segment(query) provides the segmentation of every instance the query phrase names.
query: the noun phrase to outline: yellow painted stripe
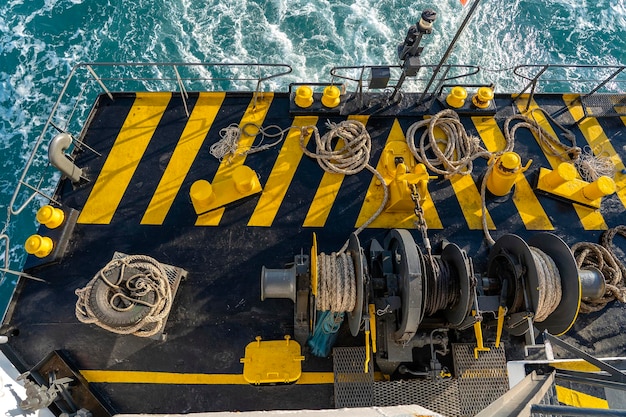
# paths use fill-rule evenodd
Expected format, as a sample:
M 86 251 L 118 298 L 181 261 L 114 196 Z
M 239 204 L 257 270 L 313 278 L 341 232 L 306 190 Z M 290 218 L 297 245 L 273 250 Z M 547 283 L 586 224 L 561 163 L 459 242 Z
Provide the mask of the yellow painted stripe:
M 513 201 L 518 211 L 523 222 L 528 230 L 555 230 L 539 201 L 534 193 L 530 184 L 524 175 L 519 175 L 515 183 L 515 188 L 513 196 Z M 487 150 L 493 153 L 503 150 L 506 145 L 506 140 L 495 119 L 491 117 L 472 117 L 472 120 Z
M 273 100 L 274 94 L 266 92 L 262 95 L 252 99 L 247 108 L 238 126 L 243 126 L 250 123 L 262 126 L 270 106 Z M 244 165 L 246 157 L 242 155 L 235 155 L 232 159 L 226 158 L 221 162 L 216 173 L 212 183 L 222 181 L 231 177 L 235 168 Z M 221 220 L 225 209 L 223 207 L 198 216 L 195 226 L 217 226 Z M 254 142 L 255 137 L 242 134 L 237 149 L 237 154 L 250 149 Z M 247 132 L 251 133 L 251 129 L 248 127 Z
M 569 406 L 602 409 L 608 409 L 609 405 L 607 400 L 600 398 L 594 396 L 557 385 L 556 388 L 557 397 L 559 402 Z
M 241 374 L 209 374 L 187 373 L 154 372 L 138 371 L 119 371 L 97 370 L 81 370 L 80 372 L 89 383 L 122 383 L 145 384 L 169 384 L 192 385 L 250 385 Z M 304 385 L 319 384 L 330 384 L 334 383 L 334 377 L 332 372 L 303 372 L 296 384 Z
M 482 212 L 480 192 L 471 175 L 466 175 L 456 174 L 450 178 L 450 182 L 459 202 L 463 214 L 470 230 L 482 230 Z M 486 211 L 487 225 L 489 230 L 494 230 L 495 226 L 491 217 L 488 211 Z
M 596 118 L 588 117 L 578 124 L 580 130 L 593 152 L 595 156 L 608 157 L 616 168 L 616 173 L 614 178 L 617 189 L 617 194 L 624 207 L 626 207 L 626 175 L 621 173 L 625 166 L 622 160 L 619 156 L 598 122 Z M 570 94 L 565 94 L 563 98 L 572 116 L 575 120 L 579 120 L 584 116 L 584 112 L 579 101 L 575 101 L 578 95 Z M 626 117 L 621 119 L 626 121 Z
M 78 219 L 78 223 L 95 224 L 109 224 L 149 143 L 171 98 L 171 93 L 137 93 L 136 98 L 112 148 L 96 181 L 85 205 Z
M 300 138 L 301 132 L 299 128 L 305 126 L 313 126 L 318 122 L 318 117 L 314 116 L 298 116 L 294 118 L 292 126 L 296 128 L 289 131 L 267 181 L 262 194 L 256 207 L 248 223 L 248 226 L 261 226 L 270 227 L 274 220 L 303 155 L 300 145 Z M 304 139 L 305 147 L 312 134 L 308 134 Z
M 163 175 L 144 215 L 141 224 L 159 225 L 163 223 L 179 190 L 213 123 L 224 99 L 226 93 L 210 93 L 204 92 L 200 94 Z
M 327 220 L 340 188 L 344 179 L 345 175 L 337 173 L 324 172 L 323 176 L 303 224 L 304 227 L 323 227 Z M 365 115 L 352 115 L 347 119 L 352 120 L 357 120 L 366 125 L 369 117 Z M 337 150 L 341 143 L 337 143 L 335 150 Z
M 576 204 L 572 204 L 579 217 L 584 229 L 587 230 L 605 230 L 608 228 L 604 219 L 600 212 L 596 210 Z M 554 131 L 552 127 L 541 111 L 535 111 L 531 114 L 532 110 L 539 109 L 539 105 L 532 99 L 530 103 L 529 112 L 525 114 L 532 119 L 534 118 L 540 125 L 543 128 L 552 135 L 559 137 Z M 528 95 L 522 95 L 517 101 L 518 108 L 523 114 L 529 99 Z M 562 161 L 556 157 L 551 155 L 545 154 L 546 158 L 554 170 Z M 535 134 L 535 138 L 538 142 L 538 139 Z
M 412 229 L 416 228 L 416 218 L 413 211 L 405 213 L 399 212 L 395 213 L 383 212 L 370 224 L 369 228 L 403 228 Z M 376 177 L 373 177 L 366 194 L 365 199 L 358 217 L 355 227 L 358 227 L 367 221 L 371 216 L 379 207 L 384 195 L 384 192 Z M 424 216 L 428 227 L 432 229 L 439 229 L 444 228 L 442 224 L 431 197 L 430 193 L 427 192 L 422 207 L 424 211 Z M 395 119 L 386 143 L 393 141 L 406 141 L 403 131 L 397 119 Z M 384 171 L 383 158 L 380 158 L 377 165 L 376 169 L 380 172 Z

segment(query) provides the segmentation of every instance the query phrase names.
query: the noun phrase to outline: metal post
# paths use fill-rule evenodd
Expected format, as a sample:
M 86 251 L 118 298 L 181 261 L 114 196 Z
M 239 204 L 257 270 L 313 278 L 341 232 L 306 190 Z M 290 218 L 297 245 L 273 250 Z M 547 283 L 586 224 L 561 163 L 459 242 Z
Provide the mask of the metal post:
M 418 100 L 417 104 L 421 104 L 423 102 L 426 95 L 428 91 L 438 74 L 442 66 L 444 65 L 452 51 L 452 50 L 465 27 L 468 23 L 481 0 L 475 0 L 458 30 L 439 63 L 435 69 L 432 76 L 419 99 Z
M 105 92 L 109 98 L 109 99 L 114 100 L 113 96 L 110 91 L 109 91 L 101 80 L 89 64 L 86 67 L 87 69 L 95 79 Z

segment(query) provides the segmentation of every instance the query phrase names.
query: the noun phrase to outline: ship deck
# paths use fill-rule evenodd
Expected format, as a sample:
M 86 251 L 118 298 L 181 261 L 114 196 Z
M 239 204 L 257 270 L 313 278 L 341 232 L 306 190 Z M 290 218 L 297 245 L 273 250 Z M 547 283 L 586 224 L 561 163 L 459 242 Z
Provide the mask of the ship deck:
M 83 131 L 82 140 L 102 155 L 75 151 L 75 164 L 85 169 L 90 181 L 77 186 L 64 179 L 57 188 L 56 199 L 80 213 L 61 262 L 42 266 L 30 255 L 25 271 L 49 283 L 21 279 L 4 325 L 14 330 L 8 345 L 27 369 L 34 366 L 53 350 L 63 350 L 117 413 L 187 413 L 191 412 L 334 408 L 332 358 L 315 358 L 303 347 L 302 377 L 295 384 L 262 386 L 249 385 L 242 376 L 244 349 L 259 335 L 264 340 L 280 340 L 293 333 L 293 302 L 285 299 L 260 300 L 260 268 L 281 268 L 302 251 L 309 252 L 314 231 L 322 252 L 337 251 L 351 234 L 380 203 L 366 199 L 367 190 L 375 186 L 372 174 L 366 171 L 350 176 L 325 173 L 314 160 L 303 154 L 299 146 L 300 129 L 292 129 L 280 145 L 265 151 L 220 162 L 208 153 L 211 145 L 220 139 L 220 130 L 232 124 L 293 126 L 316 125 L 323 135 L 327 121 L 338 122 L 351 118 L 364 122 L 372 139 L 371 165 L 378 166 L 383 148 L 389 140 L 403 140 L 409 126 L 424 116 L 409 111 L 399 114 L 343 114 L 328 112 L 290 114 L 290 99 L 287 93 L 266 93 L 255 99 L 252 93 L 190 93 L 188 119 L 179 93 L 117 94 L 112 101 L 105 95 L 100 96 Z M 615 161 L 617 192 L 604 198 L 600 211 L 547 197 L 533 190 L 540 167 L 554 169 L 555 159 L 546 155 L 531 132 L 522 128 L 516 135 L 516 149 L 523 162 L 534 160 L 511 195 L 487 201 L 494 238 L 510 232 L 526 238 L 545 230 L 553 232 L 570 245 L 580 241 L 598 242 L 603 230 L 623 224 L 626 201 L 626 177 L 622 161 L 626 160 L 626 117 L 587 118 L 580 123 L 582 108 L 569 94 L 536 95 L 530 108 L 541 107 L 534 115 L 548 128 L 559 131 L 542 113 L 549 113 L 575 133 L 577 143 Z M 148 255 L 163 263 L 184 269 L 188 274 L 179 287 L 161 340 L 113 334 L 96 326 L 80 323 L 75 316 L 76 289 L 81 288 L 117 253 Z M 460 245 L 473 260 L 477 275 L 485 272 L 488 250 L 481 227 L 479 187 L 488 162 L 478 158 L 471 176 L 430 179 L 425 214 L 431 242 L 435 248 L 445 239 Z M 581 315 L 563 338 L 597 357 L 624 356 L 626 349 L 625 305 L 614 302 L 597 314 Z M 214 183 L 226 178 L 233 166 L 245 164 L 258 174 L 263 192 L 200 216 L 196 215 L 188 193 L 195 180 L 205 179 Z M 466 130 L 480 137 L 486 149 L 495 150 L 503 144 L 503 120 L 526 107 L 524 97 L 514 103 L 510 95 L 496 95 L 497 114 L 462 116 Z M 364 244 L 376 237 L 381 242 L 390 228 L 409 228 L 418 243 L 422 242 L 411 210 L 404 213 L 384 214 L 359 235 Z M 504 334 L 508 360 L 523 359 L 523 338 Z M 352 338 L 343 325 L 337 346 L 363 346 L 363 332 Z M 452 341 L 472 342 L 473 332 L 451 332 Z M 493 341 L 494 331 L 487 330 L 487 342 Z M 441 109 L 436 102 L 431 115 Z

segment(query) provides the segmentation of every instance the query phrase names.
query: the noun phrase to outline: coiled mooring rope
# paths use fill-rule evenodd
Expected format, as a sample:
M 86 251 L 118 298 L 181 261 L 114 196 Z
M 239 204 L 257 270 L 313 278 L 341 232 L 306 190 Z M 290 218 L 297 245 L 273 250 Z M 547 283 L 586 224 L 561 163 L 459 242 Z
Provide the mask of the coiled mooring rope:
M 542 322 L 552 314 L 558 306 L 561 300 L 562 294 L 561 277 L 558 269 L 553 259 L 543 251 L 535 247 L 529 247 L 537 269 L 538 285 L 538 304 L 535 313 L 534 321 L 538 322 Z
M 365 169 L 371 172 L 379 180 L 383 190 L 383 198 L 377 210 L 353 233 L 357 235 L 371 224 L 382 212 L 387 202 L 389 193 L 387 185 L 383 177 L 369 162 L 371 150 L 371 138 L 363 123 L 356 120 L 346 120 L 339 123 L 327 122 L 328 132 L 321 136 L 316 126 L 305 126 L 301 128 L 300 146 L 304 154 L 316 160 L 321 168 L 326 172 L 347 175 L 354 175 Z M 317 147 L 314 153 L 306 149 L 305 138 L 311 130 Z M 344 146 L 338 146 L 336 150 L 332 149 L 334 140 L 340 140 Z M 348 243 L 347 241 L 339 252 L 346 251 Z
M 345 312 L 353 311 L 356 303 L 356 280 L 354 264 L 350 255 L 345 252 L 335 253 L 334 252 L 329 255 L 321 252 L 318 256 L 318 285 L 316 302 L 318 311 Z
M 602 309 L 610 302 L 616 299 L 622 303 L 626 303 L 626 267 L 617 256 L 613 244 L 613 239 L 618 234 L 626 238 L 626 226 L 621 225 L 604 232 L 601 238 L 601 244 L 589 242 L 578 242 L 571 247 L 579 269 L 584 268 L 589 266 L 594 267 L 601 271 L 605 279 L 606 293 L 599 299 L 591 300 L 581 299 L 580 313 L 589 313 L 598 311 Z
M 76 305 L 75 312 L 77 319 L 83 323 L 94 324 L 106 330 L 119 334 L 133 334 L 140 337 L 150 337 L 160 332 L 164 326 L 164 322 L 172 306 L 172 295 L 166 272 L 161 264 L 151 257 L 142 255 L 132 255 L 117 259 L 113 259 L 93 277 L 91 281 L 83 288 L 75 291 L 78 298 Z M 114 297 L 124 297 L 130 305 L 137 304 L 145 306 L 149 311 L 146 316 L 136 323 L 125 327 L 115 327 L 104 323 L 98 318 L 98 314 L 94 311 L 89 301 L 93 287 L 98 280 L 103 280 L 110 288 L 117 291 L 110 301 L 110 308 L 114 311 L 121 311 L 113 303 Z M 128 297 L 124 291 L 120 291 L 122 285 L 127 286 L 132 285 L 134 292 L 140 296 L 154 291 L 155 297 L 152 304 L 133 297 Z M 125 268 L 131 268 L 142 272 L 121 283 Z M 114 268 L 120 268 L 119 279 L 115 282 L 110 281 L 107 276 Z
M 489 158 L 492 154 L 480 146 L 480 140 L 476 137 L 468 135 L 456 112 L 446 109 L 436 114 L 429 119 L 414 123 L 408 128 L 406 137 L 407 143 L 414 157 L 432 171 L 448 178 L 455 174 L 467 175 L 472 172 L 474 160 L 481 157 Z M 418 147 L 415 143 L 416 132 L 423 127 L 427 128 L 420 137 Z M 445 135 L 445 138 L 437 139 L 434 132 L 435 127 L 441 129 Z M 435 158 L 429 158 L 428 152 L 434 154 Z M 445 144 L 444 150 L 440 149 L 439 144 Z
M 283 129 L 277 125 L 272 125 L 264 127 L 254 123 L 247 123 L 241 126 L 237 124 L 232 124 L 227 127 L 220 130 L 219 134 L 221 139 L 210 147 L 209 153 L 221 162 L 228 156 L 229 161 L 236 156 L 245 156 L 263 151 L 271 148 L 277 145 L 283 141 L 285 133 L 293 127 Z M 262 137 L 260 143 L 245 150 L 238 152 L 239 144 L 242 135 L 254 137 L 260 134 Z M 275 139 L 272 143 L 263 144 L 263 141 L 267 138 Z

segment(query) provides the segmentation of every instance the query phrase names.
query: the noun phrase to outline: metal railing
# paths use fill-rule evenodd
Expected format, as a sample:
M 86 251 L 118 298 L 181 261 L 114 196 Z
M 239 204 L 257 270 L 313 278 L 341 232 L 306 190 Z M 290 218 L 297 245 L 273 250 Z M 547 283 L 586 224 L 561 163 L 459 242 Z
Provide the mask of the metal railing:
M 513 68 L 513 73 L 527 82 L 525 86 L 518 95 L 518 97 L 529 91 L 530 98 L 527 104 L 526 111 L 528 111 L 532 99 L 537 92 L 547 92 L 551 93 L 573 91 L 572 85 L 576 85 L 575 92 L 588 96 L 599 92 L 619 94 L 623 94 L 626 90 L 626 66 L 622 65 L 570 65 L 544 64 L 542 65 L 520 65 Z
M 49 184 L 45 183 L 49 166 L 44 167 L 40 174 L 32 176 L 31 171 L 35 162 L 45 158 L 37 158 L 50 136 L 50 129 L 60 132 L 67 132 L 74 129 L 82 131 L 77 140 L 72 134 L 76 146 L 85 146 L 81 141 L 83 128 L 80 118 L 84 119 L 89 104 L 94 103 L 97 96 L 103 93 L 113 100 L 113 92 L 162 91 L 179 92 L 184 105 L 187 116 L 189 116 L 187 103 L 188 91 L 223 91 L 231 89 L 254 91 L 256 98 L 270 80 L 291 73 L 292 69 L 288 64 L 179 63 L 82 63 L 75 66 L 71 71 L 36 142 L 12 196 L 9 208 L 12 215 L 19 214 L 38 196 L 51 201 L 55 201 L 53 196 L 43 190 Z M 25 187 L 30 191 L 29 195 L 21 197 Z M 67 111 L 67 116 L 62 115 L 60 109 Z

